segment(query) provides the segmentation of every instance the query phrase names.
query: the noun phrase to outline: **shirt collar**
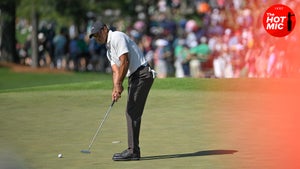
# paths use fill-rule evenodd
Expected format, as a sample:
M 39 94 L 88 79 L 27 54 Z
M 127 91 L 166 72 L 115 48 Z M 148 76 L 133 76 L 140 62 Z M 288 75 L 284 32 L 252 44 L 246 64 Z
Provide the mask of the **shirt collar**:
M 111 37 L 112 32 L 113 31 L 109 30 L 107 39 L 106 46 L 108 49 L 110 47 Z

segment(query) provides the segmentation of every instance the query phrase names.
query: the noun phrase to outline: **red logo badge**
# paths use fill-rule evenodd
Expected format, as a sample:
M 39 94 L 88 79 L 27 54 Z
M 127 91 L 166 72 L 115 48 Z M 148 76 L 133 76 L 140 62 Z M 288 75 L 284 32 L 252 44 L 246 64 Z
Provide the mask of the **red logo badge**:
M 263 17 L 263 24 L 266 31 L 271 35 L 277 37 L 282 37 L 287 35 L 292 32 L 296 24 L 296 17 L 294 13 L 288 6 L 280 4 L 275 4 L 266 10 Z

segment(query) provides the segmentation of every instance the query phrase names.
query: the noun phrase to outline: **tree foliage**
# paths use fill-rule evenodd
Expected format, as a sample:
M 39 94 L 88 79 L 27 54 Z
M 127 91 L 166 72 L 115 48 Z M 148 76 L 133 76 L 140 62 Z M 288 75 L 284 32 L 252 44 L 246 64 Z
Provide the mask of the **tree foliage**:
M 65 0 L 63 1 L 54 1 L 54 8 L 61 16 L 65 16 L 71 18 L 74 22 L 76 25 L 80 25 L 80 23 L 84 22 L 86 17 L 86 13 L 89 11 L 88 6 L 86 2 L 81 0 Z
M 0 49 L 0 60 L 2 60 L 10 62 L 18 62 L 18 58 L 16 52 L 15 46 L 16 44 L 15 31 L 16 5 L 17 1 L 11 0 L 3 0 L 1 1 L 0 2 Z
M 127 16 L 129 15 L 134 16 L 135 4 L 138 3 L 142 3 L 146 0 L 122 0 L 124 1 L 116 0 L 85 0 L 87 1 L 79 0 L 17 0 L 21 2 L 19 2 L 17 8 L 17 17 L 21 17 L 25 18 L 30 19 L 32 10 L 35 9 L 39 15 L 41 20 L 55 20 L 59 25 L 64 24 L 68 24 L 73 23 L 77 24 L 84 23 L 87 18 L 87 13 L 92 12 L 98 15 L 103 15 L 104 11 L 108 9 L 118 9 L 122 12 L 122 16 Z
M 102 16 L 107 9 L 115 10 L 117 9 L 122 12 L 120 14 L 124 19 L 127 15 L 132 17 L 136 16 L 135 9 L 136 4 L 140 4 L 142 5 L 148 3 L 149 0 L 122 0 L 124 1 L 116 0 L 85 0 L 87 1 L 79 0 L 0 0 L 0 9 L 1 13 L 0 18 L 0 38 L 1 52 L 10 57 L 6 60 L 17 62 L 17 56 L 15 48 L 16 42 L 16 27 L 15 23 L 19 18 L 28 20 L 31 25 L 35 18 L 36 19 L 48 21 L 56 23 L 57 27 L 66 26 L 74 24 L 79 28 L 82 24 L 86 24 L 88 17 L 87 13 L 93 13 L 97 16 Z M 5 45 L 1 42 L 6 41 Z M 37 31 L 32 33 L 37 34 Z M 36 18 L 32 17 L 36 15 Z M 112 19 L 108 17 L 107 19 Z

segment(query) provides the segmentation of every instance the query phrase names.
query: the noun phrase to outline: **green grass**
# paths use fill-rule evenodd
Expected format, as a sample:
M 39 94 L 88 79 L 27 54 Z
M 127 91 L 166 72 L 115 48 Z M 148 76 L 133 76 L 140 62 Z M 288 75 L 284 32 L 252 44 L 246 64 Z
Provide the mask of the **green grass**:
M 67 90 L 90 89 L 111 89 L 112 82 L 110 74 L 88 73 L 69 73 L 65 74 L 49 73 L 15 73 L 6 68 L 0 68 L 0 92 L 13 92 L 32 91 L 55 90 Z M 282 85 L 298 83 L 298 79 L 286 79 L 283 81 L 280 79 L 242 79 L 203 79 L 185 78 L 181 79 L 171 78 L 163 79 L 156 80 L 153 86 L 154 89 L 173 90 L 189 90 L 216 91 L 259 92 L 286 92 Z M 127 82 L 125 79 L 124 86 L 127 86 Z M 270 88 L 269 84 L 275 84 Z
M 126 99 L 126 92 L 124 92 L 121 100 L 114 105 L 109 116 L 97 138 L 93 146 L 90 154 L 81 154 L 80 150 L 88 148 L 89 143 L 110 103 L 111 87 L 111 75 L 88 73 L 51 74 L 15 73 L 0 67 L 0 163 L 9 157 L 11 162 L 16 164 L 15 160 L 30 169 L 50 169 L 54 168 L 71 169 L 115 168 L 132 169 L 149 169 L 153 168 L 166 169 L 183 168 L 200 169 L 218 169 L 299 168 L 299 147 L 300 138 L 298 133 L 300 129 L 298 104 L 299 96 L 299 88 L 290 88 L 299 85 L 298 80 L 292 79 L 177 79 L 173 78 L 163 79 L 156 79 L 147 102 L 143 118 L 141 136 L 142 160 L 131 162 L 113 162 L 111 158 L 113 154 L 127 148 L 126 128 L 124 110 Z M 57 158 L 58 153 L 63 153 L 64 158 Z M 122 141 L 114 145 L 112 141 Z
M 54 86 L 63 86 L 67 84 L 73 84 L 89 82 L 97 82 L 101 84 L 100 88 L 109 88 L 111 84 L 111 79 L 110 75 L 106 74 L 86 73 L 65 73 L 61 74 L 55 73 L 15 73 L 7 68 L 0 68 L 0 92 L 5 92 L 18 90 L 19 91 L 33 90 L 41 88 L 41 87 L 47 89 L 47 88 L 54 89 L 58 88 Z

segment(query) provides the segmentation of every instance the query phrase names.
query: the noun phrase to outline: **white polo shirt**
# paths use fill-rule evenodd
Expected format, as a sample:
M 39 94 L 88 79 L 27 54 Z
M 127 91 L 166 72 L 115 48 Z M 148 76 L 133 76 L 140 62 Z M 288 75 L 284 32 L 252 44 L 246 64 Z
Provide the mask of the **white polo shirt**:
M 110 30 L 108 34 L 107 42 L 106 46 L 107 48 L 107 57 L 111 64 L 112 65 L 117 64 L 115 65 L 120 66 L 120 62 L 119 57 L 123 54 L 128 53 L 129 65 L 127 76 L 129 76 L 136 71 L 138 67 L 147 63 L 147 62 L 142 52 L 135 42 L 128 37 L 125 33 L 118 31 L 112 31 Z

